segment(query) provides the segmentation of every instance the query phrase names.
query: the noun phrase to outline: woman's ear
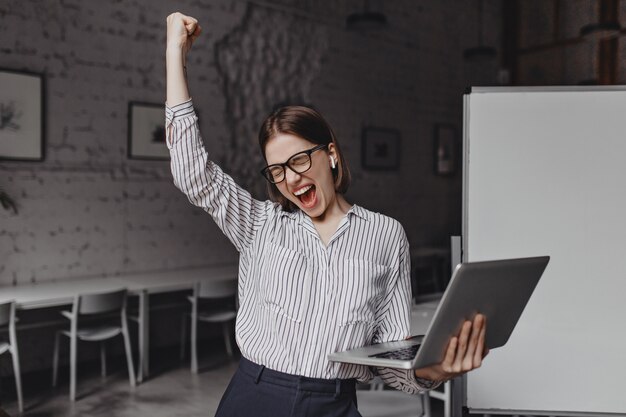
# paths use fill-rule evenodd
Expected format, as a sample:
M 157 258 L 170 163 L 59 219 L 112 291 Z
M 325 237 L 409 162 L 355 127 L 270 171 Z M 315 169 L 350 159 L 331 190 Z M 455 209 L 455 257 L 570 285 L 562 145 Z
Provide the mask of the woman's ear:
M 335 160 L 336 162 L 338 159 L 338 155 L 336 146 L 332 142 L 327 145 L 327 149 L 328 155 L 333 157 Z

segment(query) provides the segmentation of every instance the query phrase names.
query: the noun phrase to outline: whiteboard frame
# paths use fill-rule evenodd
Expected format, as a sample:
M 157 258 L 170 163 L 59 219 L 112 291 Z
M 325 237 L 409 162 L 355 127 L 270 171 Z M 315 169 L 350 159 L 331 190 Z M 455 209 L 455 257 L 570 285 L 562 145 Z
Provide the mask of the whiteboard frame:
M 463 174 L 462 185 L 462 260 L 466 261 L 469 257 L 468 239 L 469 231 L 468 221 L 469 171 L 469 142 L 470 98 L 470 94 L 493 93 L 542 92 L 621 92 L 626 91 L 626 86 L 544 86 L 540 87 L 471 87 L 463 96 L 463 133 L 462 170 Z M 467 408 L 471 414 L 485 414 L 528 415 L 565 416 L 580 417 L 584 416 L 597 417 L 607 417 L 626 416 L 624 413 L 609 413 L 601 412 L 597 413 L 570 411 L 520 410 L 512 409 L 501 409 Z M 467 392 L 467 386 L 465 384 L 462 403 L 466 408 L 468 403 Z

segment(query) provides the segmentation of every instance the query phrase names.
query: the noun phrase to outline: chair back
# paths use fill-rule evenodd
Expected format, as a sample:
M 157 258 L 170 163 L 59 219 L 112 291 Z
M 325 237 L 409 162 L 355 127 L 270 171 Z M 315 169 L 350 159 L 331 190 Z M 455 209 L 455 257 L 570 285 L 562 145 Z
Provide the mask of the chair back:
M 223 298 L 232 297 L 237 294 L 237 278 L 232 279 L 209 281 L 202 281 L 197 283 L 195 287 L 195 295 L 199 298 Z
M 14 302 L 10 302 L 0 303 L 0 327 L 3 327 L 8 325 L 14 320 L 12 311 L 14 307 Z
M 82 294 L 78 296 L 79 314 L 94 314 L 105 313 L 122 309 L 125 305 L 127 293 L 126 288 L 109 292 L 99 293 Z

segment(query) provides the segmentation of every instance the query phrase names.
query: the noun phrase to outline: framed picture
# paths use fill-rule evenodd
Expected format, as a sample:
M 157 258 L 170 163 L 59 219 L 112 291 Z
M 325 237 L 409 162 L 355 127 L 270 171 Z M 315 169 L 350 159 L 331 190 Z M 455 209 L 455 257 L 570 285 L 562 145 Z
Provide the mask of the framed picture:
M 459 148 L 457 141 L 457 133 L 454 125 L 446 124 L 436 124 L 434 131 L 434 171 L 436 175 L 445 176 L 451 176 L 455 174 L 457 169 Z
M 0 69 L 0 159 L 32 161 L 43 161 L 45 156 L 44 97 L 44 79 L 43 74 L 5 69 Z
M 362 132 L 362 166 L 367 169 L 378 170 L 393 170 L 398 169 L 400 161 L 400 134 L 398 130 L 386 128 L 374 127 L 365 127 Z
M 132 159 L 159 160 L 167 160 L 170 158 L 168 149 L 166 145 L 164 105 L 160 104 L 140 102 L 129 102 L 128 115 L 128 157 Z

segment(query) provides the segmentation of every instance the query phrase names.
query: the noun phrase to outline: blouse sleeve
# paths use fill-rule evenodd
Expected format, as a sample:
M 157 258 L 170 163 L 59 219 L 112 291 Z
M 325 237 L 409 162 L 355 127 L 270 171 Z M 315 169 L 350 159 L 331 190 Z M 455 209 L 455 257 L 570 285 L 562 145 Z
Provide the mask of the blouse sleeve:
M 410 317 L 411 301 L 409 244 L 404 231 L 400 228 L 401 239 L 400 240 L 398 261 L 391 273 L 385 297 L 376 315 L 376 323 L 377 327 L 373 343 L 379 343 L 406 339 L 410 335 Z M 378 367 L 374 370 L 388 386 L 410 394 L 416 394 L 438 387 L 440 383 L 416 377 L 413 370 Z
M 236 184 L 230 176 L 224 173 L 218 165 L 209 160 L 203 144 L 198 125 L 198 120 L 191 100 L 172 107 L 166 106 L 166 141 L 171 157 L 171 168 L 175 186 L 185 194 L 191 203 L 205 210 L 211 215 L 218 226 L 240 252 L 246 249 L 253 241 L 256 233 L 267 219 L 273 207 L 272 203 L 268 201 L 263 202 L 252 198 L 251 194 Z

